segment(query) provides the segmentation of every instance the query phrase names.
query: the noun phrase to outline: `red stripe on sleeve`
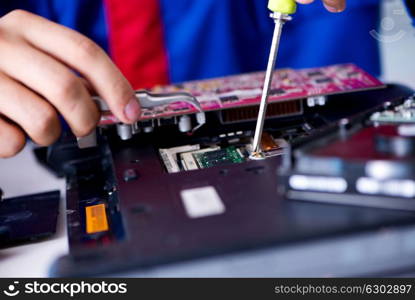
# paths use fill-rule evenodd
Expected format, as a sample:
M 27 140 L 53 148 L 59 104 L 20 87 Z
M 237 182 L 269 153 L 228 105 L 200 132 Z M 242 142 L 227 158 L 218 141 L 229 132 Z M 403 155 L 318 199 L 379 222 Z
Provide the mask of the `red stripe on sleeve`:
M 168 73 L 168 66 L 164 40 L 164 36 L 160 8 L 159 0 L 105 0 L 109 29 L 109 44 L 111 54 L 114 61 L 135 89 L 148 88 L 158 84 L 165 84 L 169 82 Z

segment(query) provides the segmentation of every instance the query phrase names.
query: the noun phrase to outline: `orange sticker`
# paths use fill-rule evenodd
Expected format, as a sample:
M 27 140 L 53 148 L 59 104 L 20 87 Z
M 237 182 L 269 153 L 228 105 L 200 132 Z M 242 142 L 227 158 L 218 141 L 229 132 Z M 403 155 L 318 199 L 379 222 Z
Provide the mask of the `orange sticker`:
M 108 231 L 109 228 L 106 214 L 105 205 L 103 204 L 99 204 L 92 206 L 86 207 L 86 231 L 88 234 L 92 234 L 105 231 Z

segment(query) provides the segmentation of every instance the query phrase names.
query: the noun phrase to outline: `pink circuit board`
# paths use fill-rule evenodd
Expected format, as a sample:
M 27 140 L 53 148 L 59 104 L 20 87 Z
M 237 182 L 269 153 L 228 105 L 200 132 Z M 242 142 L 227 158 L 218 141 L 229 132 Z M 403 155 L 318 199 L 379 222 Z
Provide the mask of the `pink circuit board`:
M 383 83 L 360 68 L 353 64 L 342 64 L 316 68 L 299 70 L 287 69 L 276 70 L 270 92 L 269 103 L 280 101 L 288 101 L 317 96 L 365 90 L 384 87 Z M 203 111 L 213 111 L 248 106 L 259 105 L 261 96 L 265 73 L 261 72 L 244 74 L 205 80 L 187 82 L 180 84 L 156 87 L 150 91 L 157 93 L 170 92 L 188 92 L 197 98 L 201 105 Z M 155 108 L 142 110 L 142 120 L 165 118 L 198 112 L 193 106 L 184 102 L 177 102 L 172 104 L 160 106 Z M 111 114 L 102 115 L 101 124 L 113 124 L 119 121 Z

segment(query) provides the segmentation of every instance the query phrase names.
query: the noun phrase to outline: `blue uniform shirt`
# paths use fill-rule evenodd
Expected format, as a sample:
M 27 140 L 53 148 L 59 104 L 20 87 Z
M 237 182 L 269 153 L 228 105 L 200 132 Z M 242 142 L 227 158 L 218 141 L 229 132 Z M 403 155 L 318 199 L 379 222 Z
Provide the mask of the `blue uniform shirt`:
M 164 29 L 166 50 L 169 58 L 169 74 L 172 82 L 179 82 L 187 80 L 213 77 L 265 69 L 268 57 L 274 22 L 268 17 L 267 0 L 159 0 L 161 9 L 161 21 Z M 375 75 L 380 75 L 380 65 L 378 43 L 368 32 L 378 27 L 379 13 L 379 0 L 348 0 L 348 10 L 340 14 L 334 14 L 327 12 L 319 1 L 307 6 L 300 5 L 293 21 L 288 23 L 284 29 L 277 65 L 278 68 L 289 67 L 296 68 L 311 67 L 339 63 L 353 62 Z M 19 8 L 31 11 L 54 21 L 75 29 L 93 39 L 105 49 L 109 48 L 107 36 L 108 31 L 105 10 L 105 3 L 100 0 L 2 0 L 0 4 L 0 13 L 4 14 L 13 9 Z M 139 44 L 136 51 L 140 51 Z

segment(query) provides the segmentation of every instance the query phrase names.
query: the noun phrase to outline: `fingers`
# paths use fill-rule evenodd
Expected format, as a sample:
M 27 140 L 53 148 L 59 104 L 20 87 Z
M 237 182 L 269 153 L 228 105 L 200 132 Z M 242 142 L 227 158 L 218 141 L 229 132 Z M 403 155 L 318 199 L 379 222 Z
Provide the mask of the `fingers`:
M 122 121 L 126 123 L 131 123 L 137 121 L 140 115 L 140 108 L 136 99 L 132 88 L 125 78 L 102 49 L 90 40 L 82 35 L 72 30 L 57 24 L 51 22 L 41 17 L 22 11 L 16 11 L 19 21 L 23 19 L 25 24 L 24 28 L 19 26 L 21 34 L 24 38 L 37 48 L 55 57 L 80 73 L 90 82 L 93 88 L 108 104 L 113 113 Z M 12 20 L 10 26 L 14 25 L 15 20 Z
M 325 7 L 328 11 L 335 13 L 341 12 L 345 10 L 346 8 L 346 0 L 322 0 Z M 309 4 L 315 1 L 313 0 L 297 0 L 295 1 L 301 4 Z
M 346 8 L 346 0 L 323 0 L 323 3 L 327 10 L 331 12 L 336 13 L 344 11 Z
M 99 113 L 96 106 L 87 90 L 81 80 L 63 64 L 49 56 L 34 48 L 29 46 L 26 42 L 17 38 L 4 38 L 0 40 L 0 47 L 2 50 L 2 55 L 8 59 L 0 59 L 0 69 L 10 77 L 26 86 L 40 95 L 50 103 L 62 114 L 76 136 L 84 136 L 90 133 L 95 127 L 99 119 Z M 46 100 L 40 108 L 41 97 L 36 97 L 33 92 L 28 95 L 30 91 L 21 88 L 13 87 L 12 90 L 19 90 L 19 94 L 9 99 L 14 99 L 18 97 L 23 98 L 22 93 L 26 94 L 31 101 L 33 111 L 37 111 L 42 117 L 47 119 L 49 124 L 57 124 L 48 119 L 53 119 L 51 109 L 46 109 Z M 20 99 L 21 103 L 16 104 L 22 107 L 29 104 Z M 8 81 L 6 85 L 12 85 Z
M 295 1 L 301 4 L 309 4 L 315 1 L 313 0 L 297 0 Z
M 56 141 L 60 134 L 60 123 L 55 109 L 46 101 L 25 87 L 4 75 L 5 74 L 0 74 L 0 114 L 5 116 L 21 127 L 31 138 L 36 143 L 43 146 L 47 146 Z M 15 127 L 13 131 L 17 131 Z
M 25 144 L 25 136 L 23 132 L 16 126 L 11 124 L 0 117 L 0 158 L 6 158 L 14 156 L 22 150 Z

